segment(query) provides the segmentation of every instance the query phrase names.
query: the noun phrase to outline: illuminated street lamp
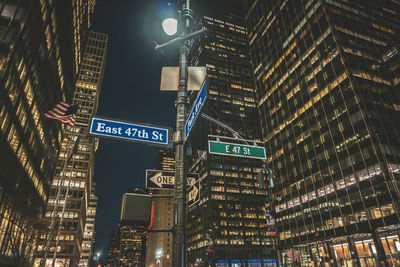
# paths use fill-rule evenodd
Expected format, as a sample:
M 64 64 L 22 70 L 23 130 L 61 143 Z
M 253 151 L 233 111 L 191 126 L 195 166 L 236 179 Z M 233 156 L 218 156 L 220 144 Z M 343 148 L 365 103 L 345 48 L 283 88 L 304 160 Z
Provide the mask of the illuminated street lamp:
M 156 260 L 156 264 L 159 264 L 156 266 L 160 266 L 161 260 L 162 254 L 163 256 L 163 251 L 162 249 L 158 249 L 156 252 L 155 257 L 157 261 Z
M 173 39 L 162 45 L 156 45 L 155 49 L 157 50 L 175 43 L 180 43 L 179 62 L 179 78 L 178 93 L 175 104 L 177 110 L 176 125 L 176 130 L 173 138 L 175 149 L 175 175 L 174 198 L 174 217 L 173 236 L 174 240 L 173 249 L 172 266 L 177 267 L 186 267 L 186 183 L 184 161 L 185 156 L 184 141 L 184 126 L 186 118 L 187 91 L 188 75 L 188 56 L 190 39 L 204 32 L 205 28 L 190 33 L 193 19 L 192 15 L 193 13 L 190 7 L 190 0 L 178 0 L 179 12 L 179 20 L 169 19 L 164 20 L 162 26 L 166 34 L 172 35 L 177 32 L 178 21 L 179 23 L 179 37 Z
M 186 190 L 184 160 L 185 156 L 184 145 L 184 127 L 186 116 L 188 70 L 188 63 L 189 39 L 194 33 L 190 34 L 192 18 L 192 11 L 190 8 L 190 0 L 178 0 L 179 12 L 179 22 L 180 36 L 170 41 L 163 45 L 156 46 L 156 50 L 160 48 L 176 42 L 180 42 L 179 65 L 179 78 L 178 93 L 175 104 L 177 110 L 176 127 L 176 131 L 173 138 L 175 149 L 175 175 L 174 198 L 174 205 L 175 219 L 173 229 L 173 234 L 174 242 L 173 249 L 172 266 L 177 267 L 186 267 Z M 165 19 L 162 24 L 164 31 L 170 36 L 176 32 L 175 23 L 172 19 Z
M 101 253 L 101 251 L 97 251 L 99 252 L 96 252 L 97 261 L 99 264 Z
M 166 18 L 168 19 L 164 19 L 162 23 L 162 27 L 165 33 L 170 36 L 175 35 L 177 32 L 177 27 L 178 21 L 176 19 L 172 18 Z

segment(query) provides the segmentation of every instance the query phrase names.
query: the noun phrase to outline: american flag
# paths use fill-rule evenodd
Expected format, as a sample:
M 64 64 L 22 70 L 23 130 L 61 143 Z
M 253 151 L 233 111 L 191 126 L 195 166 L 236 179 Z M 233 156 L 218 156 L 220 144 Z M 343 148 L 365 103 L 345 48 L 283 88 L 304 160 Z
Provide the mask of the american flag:
M 61 101 L 51 110 L 47 112 L 43 115 L 43 119 L 54 119 L 58 121 L 63 124 L 66 124 L 70 126 L 74 126 L 76 117 L 76 113 L 78 108 L 78 105 L 70 105 L 66 103 Z

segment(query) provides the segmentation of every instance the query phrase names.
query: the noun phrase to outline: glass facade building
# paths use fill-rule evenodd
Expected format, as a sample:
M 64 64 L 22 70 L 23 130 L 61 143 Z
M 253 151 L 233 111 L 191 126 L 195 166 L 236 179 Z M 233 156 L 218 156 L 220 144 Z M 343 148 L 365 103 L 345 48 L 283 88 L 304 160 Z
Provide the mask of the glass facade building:
M 261 186 L 259 176 L 263 171 L 261 160 L 234 157 L 210 154 L 208 150 L 208 139 L 232 142 L 242 142 L 233 137 L 231 133 L 224 128 L 210 123 L 202 118 L 197 118 L 196 124 L 192 130 L 188 142 L 188 172 L 198 173 L 200 181 L 200 198 L 198 202 L 188 205 L 187 212 L 187 231 L 188 265 L 193 266 L 238 266 L 242 264 L 248 266 L 261 266 L 263 261 L 265 266 L 272 266 L 275 255 L 274 248 L 274 232 L 269 231 L 266 223 L 265 204 L 267 200 L 267 191 Z M 191 50 L 191 64 L 195 66 L 206 66 L 208 79 L 208 95 L 203 112 L 234 129 L 251 144 L 260 140 L 259 122 L 256 101 L 256 96 L 248 53 L 247 33 L 242 18 L 234 15 L 229 15 L 222 18 L 203 17 L 203 24 L 208 30 L 206 34 L 196 41 Z M 198 93 L 194 92 L 193 99 Z
M 257 92 L 257 105 L 260 111 L 262 132 L 267 152 L 267 166 L 277 173 L 279 180 L 274 189 L 274 203 L 279 239 L 278 248 L 286 265 L 293 264 L 287 252 L 291 248 L 298 252 L 301 266 L 331 265 L 336 266 L 379 266 L 386 261 L 390 266 L 400 266 L 399 214 L 400 144 L 398 123 L 399 113 L 399 73 L 400 1 L 391 0 L 372 1 L 308 0 L 246 0 L 246 17 L 251 57 Z
M 120 225 L 117 232 L 113 231 L 111 235 L 107 255 L 105 266 L 111 267 L 116 266 L 124 267 L 135 266 L 139 267 L 150 266 L 156 266 L 150 264 L 146 262 L 146 236 L 143 231 L 139 231 L 133 226 L 126 225 L 122 226 Z
M 56 263 L 66 266 L 77 266 L 83 253 L 87 254 L 90 244 L 83 242 L 89 233 L 85 232 L 85 224 L 94 223 L 93 215 L 96 198 L 93 191 L 94 158 L 98 145 L 98 139 L 87 135 L 90 117 L 96 114 L 106 60 L 106 54 L 108 38 L 106 34 L 90 31 L 79 73 L 72 104 L 78 104 L 75 127 L 65 127 L 58 160 L 47 206 L 45 217 L 50 223 L 51 231 L 40 236 L 40 243 L 37 248 L 35 264 L 39 264 L 43 257 L 48 253 L 47 262 L 52 262 L 56 245 Z M 45 246 L 50 238 L 49 247 Z M 52 227 L 51 220 L 56 221 Z
M 126 267 L 134 266 L 143 267 L 145 266 L 146 252 L 146 239 L 142 232 L 137 231 L 134 226 L 120 226 L 118 235 L 119 237 L 119 241 L 118 262 L 117 266 Z
M 40 219 L 44 212 L 56 164 L 57 156 L 61 148 L 62 126 L 53 121 L 43 121 L 39 117 L 52 108 L 61 100 L 71 102 L 76 77 L 74 73 L 75 55 L 84 48 L 66 40 L 80 39 L 85 42 L 95 1 L 48 1 L 0 0 L 0 168 L 0 265 L 21 265 L 16 259 L 27 261 L 31 260 L 33 247 L 26 244 L 32 244 L 38 232 Z M 78 8 L 85 20 L 78 21 L 76 14 Z
M 118 231 L 113 230 L 110 238 L 106 261 L 105 266 L 111 266 L 109 267 L 118 266 L 124 267 L 135 266 L 139 267 L 150 266 L 161 266 L 152 264 L 150 259 L 150 263 L 145 261 L 149 261 L 146 257 L 147 253 L 156 253 L 153 251 L 147 249 L 148 232 L 144 229 L 139 229 L 143 226 L 122 223 L 118 225 Z M 128 193 L 133 193 L 146 194 L 140 189 L 136 188 L 132 190 L 128 190 Z M 158 245 L 157 240 L 153 238 L 150 242 L 156 246 Z M 153 254 L 153 259 L 155 255 Z

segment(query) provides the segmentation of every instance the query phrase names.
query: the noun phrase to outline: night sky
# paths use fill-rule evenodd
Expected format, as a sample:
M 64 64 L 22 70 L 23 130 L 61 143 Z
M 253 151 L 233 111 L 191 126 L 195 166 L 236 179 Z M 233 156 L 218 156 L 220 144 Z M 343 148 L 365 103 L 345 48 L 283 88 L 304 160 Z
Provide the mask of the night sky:
M 175 128 L 176 111 L 174 105 L 176 92 L 163 92 L 159 90 L 162 66 L 178 66 L 178 47 L 174 46 L 166 50 L 163 54 L 154 51 L 154 41 L 160 44 L 169 39 L 162 33 L 161 22 L 168 14 L 176 15 L 173 1 L 163 0 L 97 0 L 92 30 L 109 34 L 109 40 L 106 67 L 100 97 L 100 101 L 97 115 L 114 119 L 118 119 L 141 123 L 147 123 Z M 131 188 L 145 188 L 145 169 L 153 169 L 155 147 L 148 145 L 115 140 L 101 139 L 96 155 L 94 180 L 97 184 L 96 193 L 99 199 L 96 220 L 96 238 L 95 253 L 101 250 L 101 258 L 104 259 L 107 252 L 109 240 L 112 230 L 117 228 L 121 199 L 121 195 Z M 240 0 L 192 0 L 192 7 L 196 13 L 206 13 L 210 16 L 216 15 L 223 10 L 237 10 L 240 5 Z

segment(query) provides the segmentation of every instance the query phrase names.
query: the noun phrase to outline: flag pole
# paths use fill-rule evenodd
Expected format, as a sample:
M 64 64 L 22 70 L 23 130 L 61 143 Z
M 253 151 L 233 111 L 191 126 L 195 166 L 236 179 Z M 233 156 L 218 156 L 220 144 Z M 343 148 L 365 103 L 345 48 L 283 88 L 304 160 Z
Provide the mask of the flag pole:
M 62 187 L 62 179 L 65 175 L 67 164 L 71 156 L 72 156 L 73 150 L 76 144 L 75 140 L 74 143 L 68 148 L 68 152 L 66 157 L 64 161 L 63 167 L 60 173 L 60 178 L 57 189 L 56 199 L 54 205 L 53 211 L 51 215 L 51 220 L 49 228 L 48 236 L 46 244 L 46 248 L 45 253 L 43 258 L 44 261 L 43 266 L 45 267 L 49 252 L 50 246 L 51 241 L 52 241 L 55 224 L 57 211 L 58 209 L 60 199 L 60 195 Z M 54 250 L 55 252 L 57 249 L 55 245 Z M 54 266 L 54 257 L 53 260 L 52 266 Z M 73 131 L 74 127 L 73 128 L 72 126 L 71 131 Z M 68 181 L 68 189 L 69 187 L 69 182 L 71 181 Z M 64 201 L 64 208 L 66 203 Z M 55 238 L 58 240 L 58 237 Z
M 56 242 L 54 248 L 53 259 L 52 263 L 52 267 L 56 266 L 55 265 L 56 258 L 57 254 L 57 247 L 59 242 L 59 238 L 62 226 L 64 216 L 68 197 L 70 188 L 70 184 L 72 176 L 72 174 L 68 177 L 67 188 L 64 199 L 64 203 L 61 215 L 59 226 L 57 231 Z M 74 149 L 78 144 L 80 140 L 80 136 L 77 136 L 77 138 L 74 142 L 72 147 L 71 152 L 69 156 L 70 157 L 72 158 L 72 166 L 71 170 L 73 170 L 74 167 L 73 166 L 75 160 L 73 158 Z M 71 131 L 75 128 L 73 127 L 70 132 L 74 132 L 75 131 Z M 69 158 L 67 158 L 66 160 L 68 163 Z

